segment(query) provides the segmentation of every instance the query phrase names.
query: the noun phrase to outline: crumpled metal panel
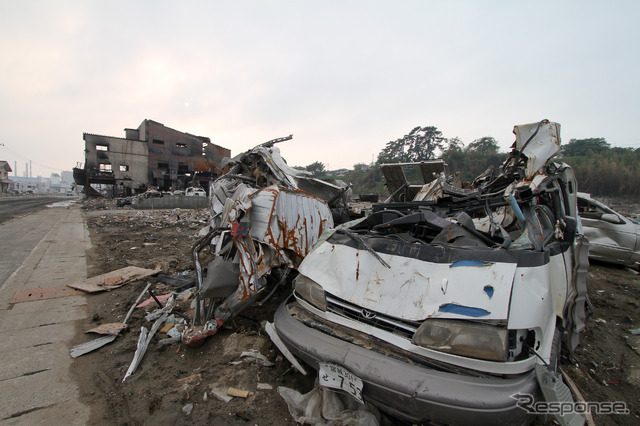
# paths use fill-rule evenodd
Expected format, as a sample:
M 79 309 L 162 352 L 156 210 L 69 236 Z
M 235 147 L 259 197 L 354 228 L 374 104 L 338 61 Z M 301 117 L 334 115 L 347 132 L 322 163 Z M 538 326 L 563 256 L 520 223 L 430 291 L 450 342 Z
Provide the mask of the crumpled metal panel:
M 443 186 L 445 182 L 445 178 L 446 177 L 442 176 L 422 186 L 418 193 L 412 201 L 433 201 L 438 199 L 443 196 Z
M 322 286 L 326 292 L 366 309 L 410 321 L 419 321 L 429 317 L 470 319 L 474 313 L 481 312 L 474 309 L 452 309 L 451 305 L 467 308 L 476 308 L 485 311 L 479 319 L 494 320 L 507 320 L 512 286 L 516 269 L 516 263 L 487 263 L 480 265 L 462 265 L 426 262 L 406 257 L 379 254 L 391 267 L 386 267 L 366 251 L 326 242 L 314 249 L 314 255 L 307 258 L 298 271 Z M 492 292 L 487 291 L 487 286 L 491 286 Z
M 514 126 L 513 132 L 516 136 L 516 149 L 520 150 L 528 159 L 526 170 L 526 180 L 532 180 L 536 174 L 541 171 L 549 159 L 556 155 L 560 149 L 560 124 L 551 122 L 545 120 L 539 123 L 534 123 Z
M 236 185 L 240 182 L 236 173 L 250 171 L 251 176 L 255 179 L 255 184 L 260 187 L 279 185 L 286 188 L 303 190 L 328 202 L 339 200 L 346 206 L 350 200 L 351 190 L 343 181 L 331 181 L 316 179 L 308 172 L 290 167 L 282 157 L 278 148 L 270 144 L 263 144 L 239 155 L 229 162 L 235 165 L 229 176 L 224 176 L 215 182 L 216 190 L 223 179 Z M 219 208 L 221 192 L 211 200 L 213 217 L 220 212 Z
M 297 267 L 300 261 L 311 249 L 320 236 L 325 230 L 333 227 L 333 218 L 330 210 L 324 202 L 316 197 L 301 191 L 290 190 L 276 186 L 270 186 L 251 195 L 252 206 L 249 215 L 251 225 L 250 234 L 255 240 L 265 243 L 277 250 L 282 260 L 289 259 L 282 249 L 289 249 L 301 257 L 290 266 Z
M 302 260 L 318 240 L 322 233 L 334 225 L 331 211 L 323 200 L 302 191 L 283 188 L 276 184 L 256 191 L 235 201 L 227 216 L 231 222 L 247 217 L 250 225 L 249 234 L 232 237 L 239 256 L 239 285 L 235 292 L 216 309 L 216 317 L 225 320 L 242 309 L 264 286 L 261 277 L 269 273 L 272 268 L 283 265 L 296 269 Z

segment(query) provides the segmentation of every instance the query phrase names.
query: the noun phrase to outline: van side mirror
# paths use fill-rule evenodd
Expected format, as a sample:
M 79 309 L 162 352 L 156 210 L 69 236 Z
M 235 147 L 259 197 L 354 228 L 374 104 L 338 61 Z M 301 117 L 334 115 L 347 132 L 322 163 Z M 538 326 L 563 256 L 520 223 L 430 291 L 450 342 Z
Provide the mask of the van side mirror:
M 624 222 L 616 215 L 612 213 L 606 213 L 601 216 L 601 220 L 614 224 L 620 224 Z

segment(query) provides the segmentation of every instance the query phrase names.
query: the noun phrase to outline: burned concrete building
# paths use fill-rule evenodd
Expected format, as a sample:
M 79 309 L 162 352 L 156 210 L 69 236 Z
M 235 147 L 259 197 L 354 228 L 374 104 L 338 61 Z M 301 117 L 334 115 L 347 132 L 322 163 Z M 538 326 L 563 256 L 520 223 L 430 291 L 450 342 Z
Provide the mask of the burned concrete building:
M 74 179 L 76 184 L 84 186 L 87 193 L 93 192 L 92 184 L 107 185 L 112 195 L 128 195 L 143 192 L 150 188 L 166 191 L 184 189 L 193 185 L 199 185 L 207 188 L 209 180 L 216 177 L 221 173 L 219 167 L 221 159 L 232 156 L 230 150 L 212 143 L 208 137 L 198 136 L 172 129 L 152 120 L 145 119 L 137 129 L 125 128 L 125 138 L 87 133 L 82 133 L 85 144 L 85 167 L 74 168 Z

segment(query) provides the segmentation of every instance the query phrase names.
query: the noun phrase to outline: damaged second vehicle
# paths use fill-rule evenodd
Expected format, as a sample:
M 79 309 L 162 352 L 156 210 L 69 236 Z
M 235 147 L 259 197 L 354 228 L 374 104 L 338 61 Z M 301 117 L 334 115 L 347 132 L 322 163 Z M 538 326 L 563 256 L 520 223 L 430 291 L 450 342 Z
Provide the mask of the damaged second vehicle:
M 407 183 L 403 173 L 408 164 L 381 165 L 392 195 L 387 202 L 374 205 L 367 216 L 338 226 L 325 233 L 299 266 L 292 297 L 280 306 L 274 317 L 275 330 L 291 352 L 318 370 L 320 383 L 336 387 L 401 419 L 414 423 L 463 424 L 528 424 L 536 418 L 521 405 L 524 401 L 557 400 L 560 396 L 546 385 L 560 381 L 557 372 L 562 344 L 572 353 L 578 343 L 578 333 L 584 328 L 588 245 L 582 236 L 576 210 L 577 184 L 571 167 L 551 161 L 560 147 L 560 124 L 545 121 L 513 127 L 516 138 L 512 153 L 501 167 L 484 173 L 465 189 L 444 174 L 444 163 L 435 161 L 412 164 L 421 170 L 425 184 L 418 186 Z
M 319 180 L 312 177 L 310 173 L 288 167 L 275 144 L 293 138 L 289 136 L 264 143 L 227 161 L 222 167 L 230 170 L 211 184 L 210 195 L 211 223 L 207 234 L 196 243 L 192 251 L 197 277 L 197 300 L 192 327 L 186 328 L 181 338 L 186 345 L 197 346 L 207 337 L 216 333 L 220 326 L 253 304 L 261 304 L 286 282 L 291 270 L 295 270 L 323 232 L 350 217 L 347 204 L 352 190 L 343 182 Z M 213 254 L 213 259 L 204 265 L 201 257 L 202 252 Z

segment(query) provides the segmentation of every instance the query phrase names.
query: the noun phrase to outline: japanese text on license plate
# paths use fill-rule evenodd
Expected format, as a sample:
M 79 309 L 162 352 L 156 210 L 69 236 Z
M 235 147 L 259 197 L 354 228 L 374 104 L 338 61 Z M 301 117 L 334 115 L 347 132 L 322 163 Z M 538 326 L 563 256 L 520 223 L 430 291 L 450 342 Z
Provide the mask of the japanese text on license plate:
M 319 365 L 319 384 L 326 387 L 343 390 L 353 397 L 361 403 L 364 403 L 362 396 L 362 391 L 363 383 L 361 379 L 346 369 L 336 364 L 320 362 Z

